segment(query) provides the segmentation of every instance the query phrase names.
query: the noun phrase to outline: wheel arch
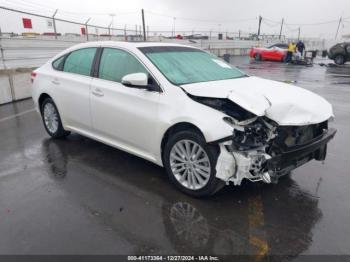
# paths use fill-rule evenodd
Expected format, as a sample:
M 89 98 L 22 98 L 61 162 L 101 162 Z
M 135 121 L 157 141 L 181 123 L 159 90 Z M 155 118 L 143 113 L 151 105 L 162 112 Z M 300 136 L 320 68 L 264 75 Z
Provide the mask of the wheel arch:
M 179 122 L 171 126 L 167 129 L 163 135 L 161 142 L 160 148 L 161 158 L 163 163 L 164 163 L 163 154 L 165 146 L 171 135 L 172 135 L 178 132 L 187 130 L 191 130 L 199 134 L 205 139 L 205 137 L 203 133 L 199 127 L 192 123 L 188 122 Z
M 49 94 L 45 93 L 44 93 L 40 94 L 40 95 L 38 99 L 38 104 L 40 112 L 41 112 L 41 108 L 43 101 L 47 98 L 51 98 L 52 100 L 52 98 Z

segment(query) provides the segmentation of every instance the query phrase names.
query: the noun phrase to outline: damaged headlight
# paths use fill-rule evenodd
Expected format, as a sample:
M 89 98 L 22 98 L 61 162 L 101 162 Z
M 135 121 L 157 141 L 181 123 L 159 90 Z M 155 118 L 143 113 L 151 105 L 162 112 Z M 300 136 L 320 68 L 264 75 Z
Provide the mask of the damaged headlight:
M 265 146 L 268 141 L 268 137 L 264 127 L 259 123 L 254 123 L 254 124 L 243 127 L 243 131 L 236 129 L 234 129 L 233 134 L 233 140 L 235 146 L 240 150 L 250 149 Z
M 201 97 L 190 95 L 188 94 L 190 98 L 197 102 L 205 105 L 215 109 L 224 113 L 227 115 L 232 117 L 238 121 L 242 121 L 256 117 L 254 114 L 246 110 L 240 106 L 228 99 L 224 98 L 215 98 Z
M 233 146 L 235 150 L 245 150 L 263 147 L 267 145 L 276 135 L 276 128 L 274 124 L 268 122 L 262 117 L 257 117 L 243 121 L 238 122 L 234 119 L 227 117 L 226 116 L 223 120 L 229 124 L 234 128 L 233 133 Z
M 246 150 L 266 146 L 270 140 L 276 136 L 276 124 L 272 121 L 264 117 L 259 117 L 243 108 L 229 99 L 219 98 L 213 98 L 193 96 L 188 94 L 190 98 L 191 98 L 197 102 L 213 108 L 226 114 L 229 116 L 222 119 L 233 128 L 232 150 Z

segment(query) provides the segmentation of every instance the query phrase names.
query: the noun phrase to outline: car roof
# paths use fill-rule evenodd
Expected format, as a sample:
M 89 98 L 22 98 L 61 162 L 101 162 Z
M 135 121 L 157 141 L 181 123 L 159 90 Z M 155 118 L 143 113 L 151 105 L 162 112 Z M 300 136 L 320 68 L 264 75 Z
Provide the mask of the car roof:
M 182 47 L 197 48 L 192 46 L 172 43 L 156 42 L 135 42 L 115 41 L 96 41 L 92 42 L 89 42 L 78 44 L 72 47 L 72 49 L 86 48 L 91 47 L 100 47 L 98 46 L 105 47 L 117 47 L 131 50 L 136 49 L 140 47 L 145 47 L 166 46 L 180 46 Z

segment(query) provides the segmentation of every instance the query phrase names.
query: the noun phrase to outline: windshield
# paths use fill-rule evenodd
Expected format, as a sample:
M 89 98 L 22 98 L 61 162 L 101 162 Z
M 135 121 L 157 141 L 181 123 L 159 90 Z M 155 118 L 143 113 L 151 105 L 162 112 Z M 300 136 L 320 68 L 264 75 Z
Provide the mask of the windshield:
M 246 75 L 234 67 L 215 56 L 200 50 L 188 47 L 159 46 L 157 47 L 145 47 L 139 48 L 170 82 L 177 85 L 181 85 L 193 83 L 204 82 L 237 78 L 246 76 Z

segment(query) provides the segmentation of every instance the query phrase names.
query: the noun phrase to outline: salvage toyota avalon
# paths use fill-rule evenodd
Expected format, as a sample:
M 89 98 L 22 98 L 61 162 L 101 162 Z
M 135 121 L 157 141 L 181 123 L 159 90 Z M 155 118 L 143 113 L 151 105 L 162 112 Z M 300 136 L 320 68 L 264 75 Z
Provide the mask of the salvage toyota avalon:
M 333 118 L 332 106 L 323 98 L 307 90 L 291 85 L 247 75 L 213 55 L 193 47 L 180 45 L 159 43 L 91 42 L 74 46 L 61 53 L 32 73 L 32 94 L 37 110 L 41 114 L 46 131 L 52 138 L 61 138 L 67 136 L 72 131 L 120 149 L 165 167 L 170 180 L 182 191 L 192 196 L 199 197 L 213 194 L 225 185 L 229 184 L 240 185 L 243 179 L 268 183 L 274 182 L 297 167 L 313 159 L 323 161 L 326 156 L 328 142 L 334 137 L 336 130 L 328 128 L 328 121 Z

